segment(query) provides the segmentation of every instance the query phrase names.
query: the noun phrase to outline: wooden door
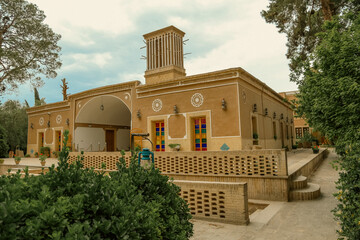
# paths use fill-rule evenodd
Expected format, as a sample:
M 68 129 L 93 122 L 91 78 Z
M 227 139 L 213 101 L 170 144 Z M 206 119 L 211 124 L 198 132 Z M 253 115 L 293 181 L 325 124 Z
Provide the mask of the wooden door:
M 106 151 L 111 152 L 115 150 L 114 141 L 115 143 L 114 134 L 115 136 L 114 131 L 115 130 L 106 130 L 106 134 L 105 138 L 106 142 Z

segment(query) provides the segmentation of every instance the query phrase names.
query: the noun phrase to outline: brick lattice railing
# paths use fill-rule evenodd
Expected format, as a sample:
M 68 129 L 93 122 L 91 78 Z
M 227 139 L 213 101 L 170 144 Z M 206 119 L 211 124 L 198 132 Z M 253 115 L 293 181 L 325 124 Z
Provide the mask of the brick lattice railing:
M 163 174 L 182 174 L 232 176 L 287 176 L 287 167 L 286 152 L 283 150 L 254 150 L 250 151 L 226 151 L 192 152 L 155 152 L 155 167 L 160 169 Z M 116 170 L 116 163 L 122 155 L 118 152 L 86 152 L 84 155 L 84 167 L 93 167 L 100 170 L 102 162 L 106 164 L 106 170 Z M 74 161 L 79 153 L 73 152 L 70 155 L 70 162 Z M 125 157 L 126 163 L 129 164 L 130 158 L 130 154 L 126 152 Z

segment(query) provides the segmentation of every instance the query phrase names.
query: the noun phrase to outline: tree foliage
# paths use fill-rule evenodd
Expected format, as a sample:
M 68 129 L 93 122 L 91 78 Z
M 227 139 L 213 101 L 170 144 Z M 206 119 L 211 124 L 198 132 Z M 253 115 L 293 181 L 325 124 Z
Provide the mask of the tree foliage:
M 15 150 L 17 146 L 24 150 L 27 148 L 27 143 L 28 121 L 28 117 L 26 113 L 26 106 L 19 103 L 18 101 L 9 100 L 3 104 L 0 104 L 0 125 L 5 129 L 6 137 L 6 141 L 10 148 L 10 150 Z
M 323 39 L 317 48 L 313 57 L 307 63 L 304 81 L 299 86 L 300 94 L 298 95 L 299 101 L 298 113 L 307 119 L 309 125 L 325 133 L 329 137 L 340 142 L 351 142 L 355 139 L 360 139 L 360 68 L 360 25 L 358 19 L 354 19 L 350 25 L 346 28 L 337 20 L 332 21 L 325 24 L 326 31 L 318 35 Z M 348 15 L 347 19 L 354 17 L 353 15 Z
M 54 33 L 48 25 L 44 23 L 45 16 L 43 11 L 39 10 L 37 6 L 24 0 L 0 0 L 0 92 L 6 89 L 11 90 L 15 89 L 21 84 L 29 80 L 36 85 L 41 85 L 43 76 L 50 78 L 56 77 L 56 71 L 61 65 L 59 58 L 60 47 L 56 44 L 60 38 L 60 35 Z
M 7 154 L 9 147 L 7 143 L 7 136 L 4 128 L 0 125 L 0 157 L 5 157 Z
M 336 194 L 339 202 L 334 212 L 336 219 L 340 221 L 342 227 L 338 232 L 341 239 L 360 239 L 360 124 L 360 13 L 350 12 L 344 16 L 336 18 L 332 21 L 326 22 L 324 26 L 324 31 L 318 35 L 322 40 L 314 52 L 311 59 L 307 61 L 305 69 L 304 80 L 299 86 L 300 92 L 298 96 L 299 102 L 298 110 L 300 115 L 306 118 L 310 126 L 315 128 L 326 134 L 326 136 L 334 140 L 340 157 L 339 161 L 340 169 L 339 179 L 337 183 L 337 187 L 340 191 Z M 345 27 L 343 22 L 349 23 Z
M 39 106 L 44 105 L 46 104 L 45 99 L 46 98 L 41 98 L 40 100 L 40 96 L 38 91 L 37 88 L 34 88 L 34 100 L 35 106 Z
M 82 161 L 77 161 L 73 164 L 68 164 L 69 147 L 64 147 L 59 155 L 59 167 L 51 167 L 48 173 L 38 176 L 31 176 L 27 175 L 22 179 L 20 175 L 4 176 L 0 177 L 0 185 L 2 189 L 0 193 L 0 220 L 1 224 L 0 233 L 3 239 L 145 239 L 188 239 L 192 234 L 192 225 L 189 221 L 191 215 L 185 201 L 178 196 L 179 187 L 170 182 L 167 176 L 162 176 L 158 170 L 152 169 L 145 169 L 137 165 L 136 153 L 128 169 L 123 156 L 117 165 L 118 171 L 112 172 L 110 177 L 103 173 L 98 173 L 91 169 L 83 169 Z M 63 147 L 67 145 L 68 131 L 66 131 Z
M 286 55 L 290 62 L 289 66 L 291 71 L 290 77 L 292 81 L 301 82 L 304 70 L 304 63 L 309 57 L 321 40 L 317 34 L 317 33 L 322 32 L 322 26 L 325 20 L 330 20 L 334 16 L 341 15 L 347 11 L 358 11 L 360 8 L 360 0 L 294 0 L 269 0 L 269 4 L 268 9 L 261 12 L 261 15 L 265 18 L 266 22 L 275 24 L 280 33 L 285 33 L 288 40 L 287 44 L 288 50 Z

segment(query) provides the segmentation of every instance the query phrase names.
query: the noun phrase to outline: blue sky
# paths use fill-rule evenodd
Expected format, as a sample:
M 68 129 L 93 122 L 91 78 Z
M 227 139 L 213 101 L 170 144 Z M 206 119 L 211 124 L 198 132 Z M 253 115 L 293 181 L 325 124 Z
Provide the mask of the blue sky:
M 235 67 L 241 67 L 259 79 L 278 92 L 297 90 L 296 84 L 289 81 L 288 61 L 285 56 L 286 50 L 286 36 L 278 33 L 274 25 L 267 24 L 259 13 L 268 5 L 268 0 L 180 0 L 176 1 L 156 0 L 149 1 L 141 0 L 106 0 L 102 1 L 88 0 L 29 0 L 45 12 L 47 24 L 57 33 L 61 34 L 62 38 L 59 43 L 62 48 L 61 54 L 62 66 L 56 78 L 46 80 L 44 85 L 38 89 L 41 97 L 48 103 L 62 101 L 62 95 L 60 86 L 62 78 L 66 78 L 69 83 L 69 93 L 75 93 L 101 86 L 136 80 L 144 82 L 145 60 L 141 60 L 141 55 L 145 55 L 145 49 L 139 49 L 144 45 L 142 35 L 172 24 L 186 33 L 184 39 L 189 39 L 184 47 L 184 52 L 192 54 L 186 55 L 185 64 L 187 75 L 191 75 Z M 30 105 L 34 105 L 33 88 L 28 84 L 24 84 L 15 92 L 0 97 L 1 102 L 11 99 L 18 100 L 22 102 L 26 99 Z

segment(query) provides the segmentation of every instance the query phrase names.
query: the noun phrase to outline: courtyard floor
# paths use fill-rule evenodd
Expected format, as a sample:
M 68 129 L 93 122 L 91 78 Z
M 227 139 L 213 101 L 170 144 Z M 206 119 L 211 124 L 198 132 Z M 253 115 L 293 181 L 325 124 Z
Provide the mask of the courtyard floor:
M 333 240 L 337 239 L 336 230 L 338 226 L 332 215 L 331 211 L 336 205 L 336 200 L 332 195 L 336 190 L 334 182 L 338 179 L 338 173 L 332 167 L 330 163 L 336 159 L 336 154 L 330 151 L 329 156 L 311 176 L 308 181 L 321 185 L 321 197 L 315 200 L 309 201 L 277 202 L 266 202 L 271 204 L 263 210 L 250 215 L 250 224 L 247 226 L 241 226 L 196 220 L 191 220 L 194 224 L 194 236 L 190 239 L 195 240 L 214 240 L 218 239 L 225 240 L 276 240 L 288 239 L 295 240 Z M 289 171 L 292 166 L 312 154 L 309 150 L 303 150 L 301 149 L 296 152 L 289 154 Z

